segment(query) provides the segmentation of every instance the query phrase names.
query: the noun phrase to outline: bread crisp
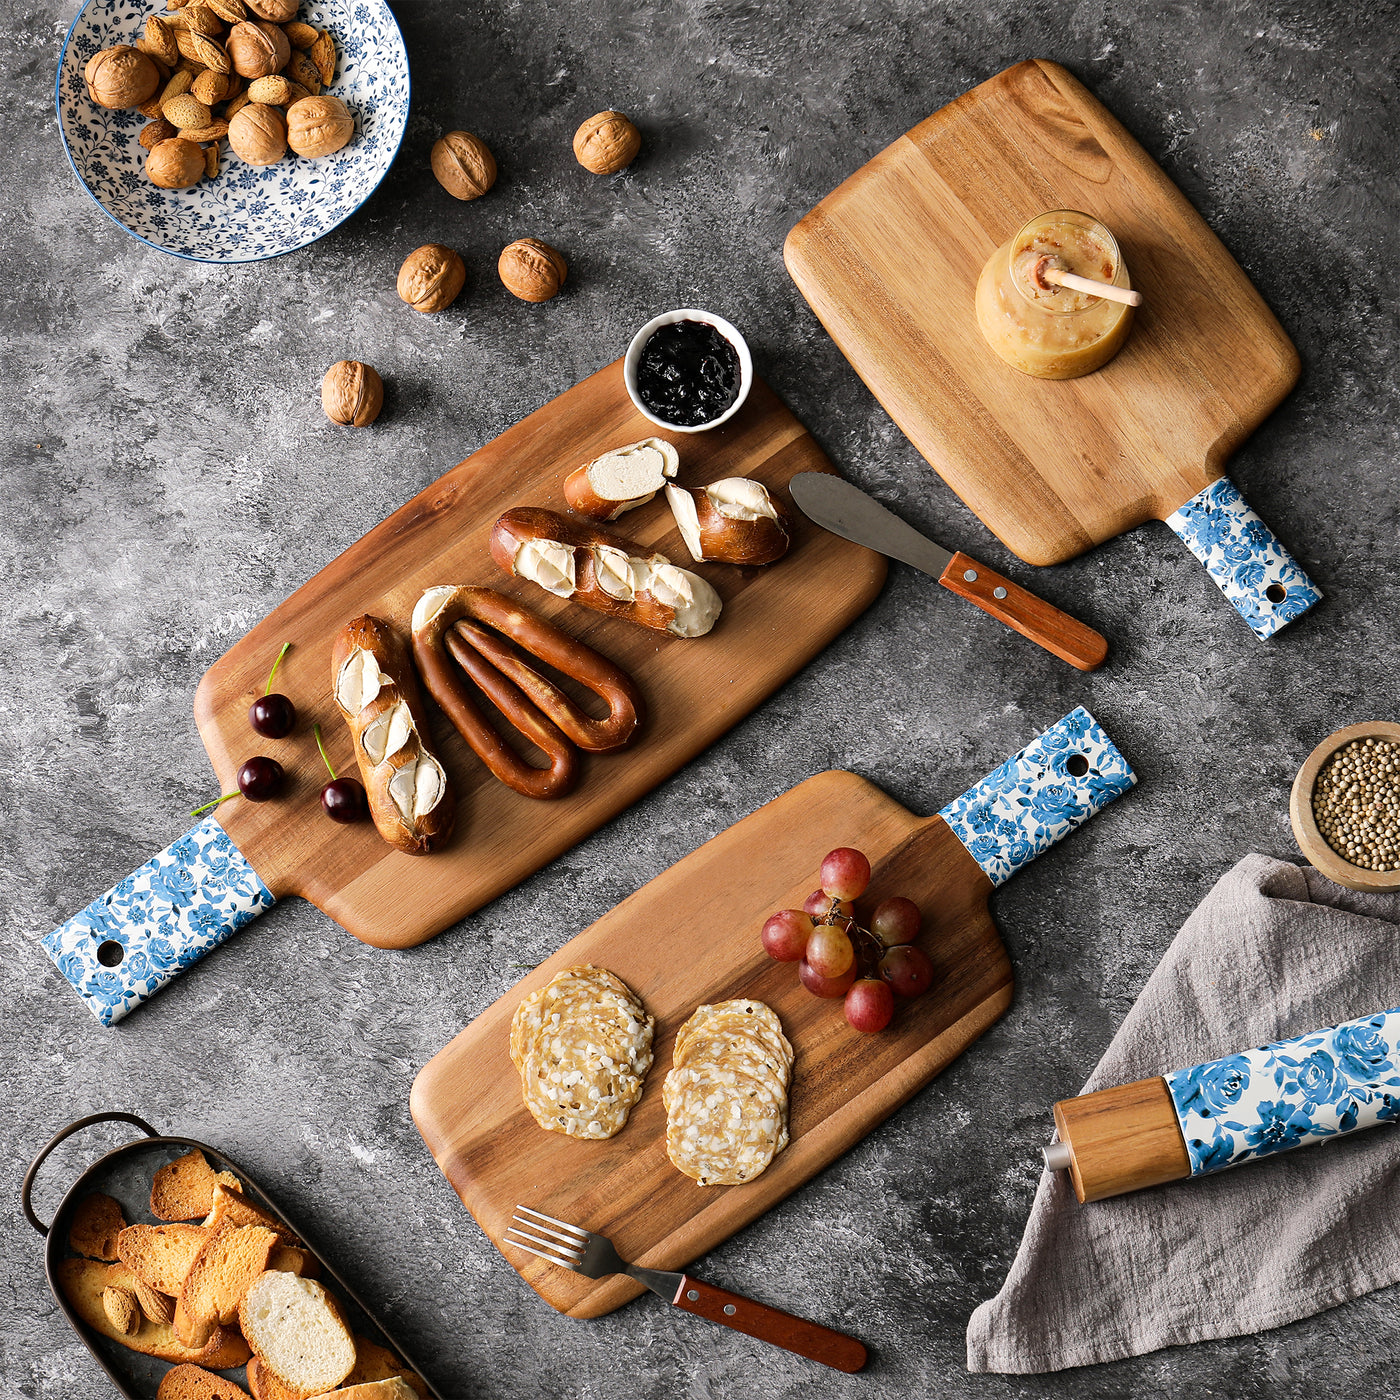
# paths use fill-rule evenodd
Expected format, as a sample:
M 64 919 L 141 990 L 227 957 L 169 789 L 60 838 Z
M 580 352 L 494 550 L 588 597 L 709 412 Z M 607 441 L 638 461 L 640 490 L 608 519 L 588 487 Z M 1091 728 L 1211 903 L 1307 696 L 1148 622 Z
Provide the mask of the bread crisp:
M 418 1400 L 418 1393 L 401 1377 L 395 1376 L 381 1380 L 344 1387 L 324 1394 L 314 1400 Z
M 263 1273 L 248 1289 L 237 1311 L 243 1335 L 259 1359 L 258 1374 L 268 1373 L 301 1400 L 339 1387 L 353 1369 L 357 1347 L 337 1302 L 320 1283 L 288 1273 L 271 1271 Z
M 172 1224 L 161 1226 L 139 1224 L 127 1227 L 120 1232 L 117 1242 L 118 1259 L 138 1278 L 155 1292 L 172 1297 L 179 1295 L 185 1279 L 209 1232 L 200 1225 Z
M 250 1357 L 250 1349 L 242 1337 L 232 1328 L 215 1328 L 202 1348 L 189 1347 L 180 1341 L 171 1327 L 143 1319 L 138 1330 L 132 1335 L 122 1335 L 114 1327 L 103 1305 L 103 1291 L 108 1288 L 134 1288 L 134 1275 L 123 1263 L 108 1264 L 81 1258 L 69 1258 L 58 1263 L 57 1276 L 61 1290 L 80 1318 L 90 1329 L 137 1352 L 175 1363 L 191 1362 L 217 1371 L 242 1365 Z
M 209 1212 L 217 1174 L 199 1149 L 194 1150 L 162 1166 L 153 1177 L 150 1199 L 150 1210 L 157 1218 L 167 1221 L 195 1221 Z
M 114 1263 L 118 1257 L 116 1246 L 118 1236 L 126 1224 L 120 1203 L 110 1196 L 100 1192 L 84 1197 L 75 1210 L 69 1232 L 69 1245 L 74 1252 L 91 1258 Z
M 206 1228 L 217 1231 L 224 1228 L 260 1225 L 272 1230 L 280 1236 L 283 1243 L 295 1246 L 301 1243 L 289 1228 L 276 1216 L 245 1198 L 239 1190 L 233 1190 L 221 1182 L 214 1185 L 209 1213 L 203 1222 Z
M 279 1241 L 275 1232 L 259 1225 L 211 1231 L 187 1275 L 179 1295 L 174 1316 L 174 1326 L 177 1336 L 188 1345 L 200 1346 L 216 1326 L 234 1322 L 245 1292 L 268 1267 L 268 1262 Z
M 251 1400 L 246 1391 L 234 1383 L 198 1366 L 186 1364 L 173 1367 L 160 1381 L 156 1400 Z
M 319 1262 L 306 1248 L 279 1243 L 268 1262 L 268 1270 L 293 1273 L 302 1277 L 313 1278 L 319 1277 L 320 1269 Z
M 356 1355 L 355 1365 L 343 1383 L 344 1386 L 358 1385 L 394 1377 L 403 1378 L 421 1396 L 426 1398 L 428 1394 L 426 1385 L 420 1377 L 401 1362 L 392 1351 L 375 1343 L 360 1335 L 355 1336 Z

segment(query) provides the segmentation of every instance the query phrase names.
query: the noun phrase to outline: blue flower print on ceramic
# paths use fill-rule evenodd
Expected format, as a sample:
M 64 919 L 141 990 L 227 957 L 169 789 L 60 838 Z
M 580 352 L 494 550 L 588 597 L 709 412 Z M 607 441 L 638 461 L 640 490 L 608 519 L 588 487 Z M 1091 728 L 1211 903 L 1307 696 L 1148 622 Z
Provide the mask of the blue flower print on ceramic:
M 1191 1162 L 1193 1176 L 1400 1118 L 1400 1069 L 1396 1064 L 1400 1030 L 1400 1008 L 1281 1042 L 1276 1042 L 1165 1076 Z
M 274 903 L 273 896 L 212 815 L 42 940 L 42 946 L 103 1025 L 112 1025 L 178 974 Z M 104 944 L 118 945 L 102 952 Z
M 1204 565 L 1214 581 L 1259 638 L 1265 640 L 1312 607 L 1323 595 L 1228 479 L 1220 478 L 1181 506 L 1165 521 Z
M 1080 706 L 938 813 L 996 886 L 1135 784 L 1137 779 L 1125 759 L 1088 711 Z
M 399 29 L 386 0 L 306 0 L 298 17 L 331 33 L 338 48 L 337 74 L 325 91 L 343 101 L 355 117 L 355 135 L 343 150 L 315 161 L 292 155 L 264 168 L 243 163 L 221 142 L 221 174 L 185 190 L 162 190 L 143 174 L 146 155 L 137 138 L 146 120 L 137 110 L 109 111 L 90 100 L 82 76 L 84 65 L 100 49 L 140 39 L 151 0 L 88 0 L 70 28 L 59 64 L 56 87 L 59 128 L 73 168 L 91 196 L 116 223 L 152 246 L 185 258 L 224 264 L 271 258 L 314 242 L 348 218 L 375 191 L 397 154 L 408 119 L 410 90 L 407 56 Z

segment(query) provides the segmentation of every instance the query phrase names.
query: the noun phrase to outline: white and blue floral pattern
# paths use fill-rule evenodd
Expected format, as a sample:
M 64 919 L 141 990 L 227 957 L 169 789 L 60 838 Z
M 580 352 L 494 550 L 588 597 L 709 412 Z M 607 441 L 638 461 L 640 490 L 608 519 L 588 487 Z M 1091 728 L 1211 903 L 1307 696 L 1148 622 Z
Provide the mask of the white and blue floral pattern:
M 338 71 L 327 91 L 343 100 L 357 120 L 354 138 L 342 151 L 316 161 L 291 155 L 272 165 L 258 168 L 239 161 L 224 144 L 221 175 L 186 190 L 164 190 L 153 185 L 143 174 L 146 153 L 137 140 L 146 119 L 136 110 L 110 111 L 91 102 L 81 75 L 87 60 L 100 49 L 140 38 L 152 0 L 88 0 L 69 30 L 58 68 L 56 93 L 59 127 L 72 166 L 91 196 L 117 224 L 150 245 L 183 258 L 224 264 L 271 258 L 314 242 L 348 218 L 377 188 L 397 154 L 408 119 L 410 91 L 407 56 L 399 28 L 385 0 L 310 0 L 302 5 L 301 18 L 332 33 L 339 51 Z
M 939 813 L 994 885 L 1000 884 L 1138 781 L 1127 762 L 1089 712 L 1080 706 Z
M 1216 1171 L 1246 1161 L 1387 1122 L 1400 1121 L 1400 1009 L 1394 1009 L 1298 1037 L 1266 1045 L 1164 1076 L 1174 1103 L 1194 1175 Z
M 42 946 L 103 1025 L 109 1027 L 275 902 L 273 895 L 212 815 L 42 940 Z
M 1223 593 L 1260 639 L 1266 639 L 1311 608 L 1323 595 L 1228 478 L 1220 478 L 1179 507 L 1166 522 L 1203 564 Z M 1277 600 L 1268 595 L 1272 588 Z

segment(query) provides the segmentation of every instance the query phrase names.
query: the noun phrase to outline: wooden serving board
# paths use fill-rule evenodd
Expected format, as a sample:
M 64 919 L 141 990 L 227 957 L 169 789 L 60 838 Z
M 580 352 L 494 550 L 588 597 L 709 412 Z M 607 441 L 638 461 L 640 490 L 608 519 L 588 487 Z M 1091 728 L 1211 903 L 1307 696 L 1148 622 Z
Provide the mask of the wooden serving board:
M 448 1181 L 506 1260 L 554 1307 L 575 1317 L 599 1317 L 645 1290 L 627 1275 L 592 1281 L 504 1245 L 506 1228 L 518 1203 L 608 1235 L 624 1259 L 654 1268 L 680 1269 L 747 1224 L 833 1161 L 914 1094 L 1007 1010 L 1013 995 L 1012 968 L 987 908 L 992 882 L 941 817 L 920 818 L 853 773 L 831 771 L 810 779 L 712 839 L 574 938 L 468 1026 L 418 1074 L 410 1099 L 415 1122 Z M 790 1108 L 791 1143 L 759 1178 L 740 1187 L 702 1188 L 676 1170 L 667 1158 L 661 1089 L 678 1029 L 697 1006 L 739 996 L 761 999 L 778 1013 L 796 1053 Z M 623 978 L 656 1018 L 655 1057 L 642 1098 L 621 1133 L 602 1143 L 541 1131 L 522 1104 L 519 1077 L 507 1053 L 511 1018 L 523 997 L 566 967 L 592 962 Z M 817 885 L 817 866 L 828 849 L 852 844 L 870 856 L 875 873 L 862 910 L 896 892 L 914 898 L 926 915 L 921 943 L 937 967 L 934 988 L 922 998 L 900 1004 L 891 1027 L 879 1035 L 859 1035 L 846 1024 L 841 1001 L 818 1000 L 800 987 L 796 965 L 770 961 L 758 941 L 762 922 L 775 908 L 799 907 Z
M 224 793 L 233 790 L 238 766 L 254 753 L 269 753 L 288 769 L 288 794 L 261 805 L 236 799 L 216 809 L 219 821 L 275 897 L 301 894 L 363 941 L 388 948 L 414 945 L 438 933 L 560 855 L 697 755 L 809 661 L 873 601 L 887 572 L 884 558 L 818 529 L 798 513 L 793 549 L 780 563 L 764 568 L 697 565 L 722 596 L 724 611 L 712 634 L 693 640 L 674 639 L 552 597 L 530 583 L 506 578 L 489 559 L 488 538 L 495 520 L 510 506 L 530 504 L 565 510 L 561 486 L 568 471 L 608 449 L 658 432 L 631 406 L 618 360 L 543 407 L 455 467 L 338 557 L 249 632 L 207 671 L 195 697 L 195 718 Z M 549 803 L 523 798 L 494 779 L 435 710 L 434 737 L 459 797 L 456 834 L 446 850 L 428 857 L 405 856 L 382 843 L 369 823 L 340 827 L 321 813 L 318 794 L 326 778 L 310 730 L 319 720 L 336 769 L 356 772 L 350 737 L 330 695 L 330 655 L 334 637 L 347 620 L 365 611 L 384 617 L 407 633 L 412 607 L 425 588 L 439 584 L 482 584 L 511 594 L 629 670 L 644 692 L 650 718 L 638 742 L 618 755 L 583 755 L 579 784 L 569 796 Z M 671 435 L 680 455 L 680 482 L 697 485 L 733 475 L 754 477 L 781 494 L 793 473 L 832 468 L 812 437 L 762 381 L 755 379 L 748 401 L 733 421 L 708 433 Z M 297 705 L 298 729 L 285 741 L 264 740 L 250 728 L 246 714 L 282 644 L 294 644 L 277 675 L 277 687 Z M 684 565 L 691 561 L 663 498 L 625 515 L 614 530 Z
M 1150 519 L 1164 519 L 1223 474 L 1227 459 L 1290 390 L 1300 373 L 1296 350 L 1247 277 L 1179 190 L 1104 106 L 1059 64 L 1030 60 L 1007 70 L 930 116 L 856 172 L 791 230 L 784 253 L 790 273 L 842 351 L 906 435 L 959 496 L 1008 547 L 1033 565 L 1059 563 Z M 1126 346 L 1104 369 L 1074 381 L 1048 382 L 1022 374 L 1001 361 L 982 340 L 973 307 L 977 278 L 990 253 L 1037 213 L 1060 208 L 1082 209 L 1105 222 L 1120 243 L 1133 284 L 1146 297 Z

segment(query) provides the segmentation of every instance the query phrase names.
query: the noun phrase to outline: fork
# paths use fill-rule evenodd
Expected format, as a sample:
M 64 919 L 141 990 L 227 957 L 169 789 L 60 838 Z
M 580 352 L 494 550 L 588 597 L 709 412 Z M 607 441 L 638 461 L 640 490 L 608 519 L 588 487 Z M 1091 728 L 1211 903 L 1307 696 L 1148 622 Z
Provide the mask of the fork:
M 608 1238 L 523 1206 L 517 1206 L 505 1242 L 592 1279 L 620 1273 L 634 1278 L 677 1307 L 844 1372 L 858 1372 L 868 1358 L 865 1346 L 854 1338 L 700 1281 L 684 1273 L 656 1270 L 624 1262 Z

